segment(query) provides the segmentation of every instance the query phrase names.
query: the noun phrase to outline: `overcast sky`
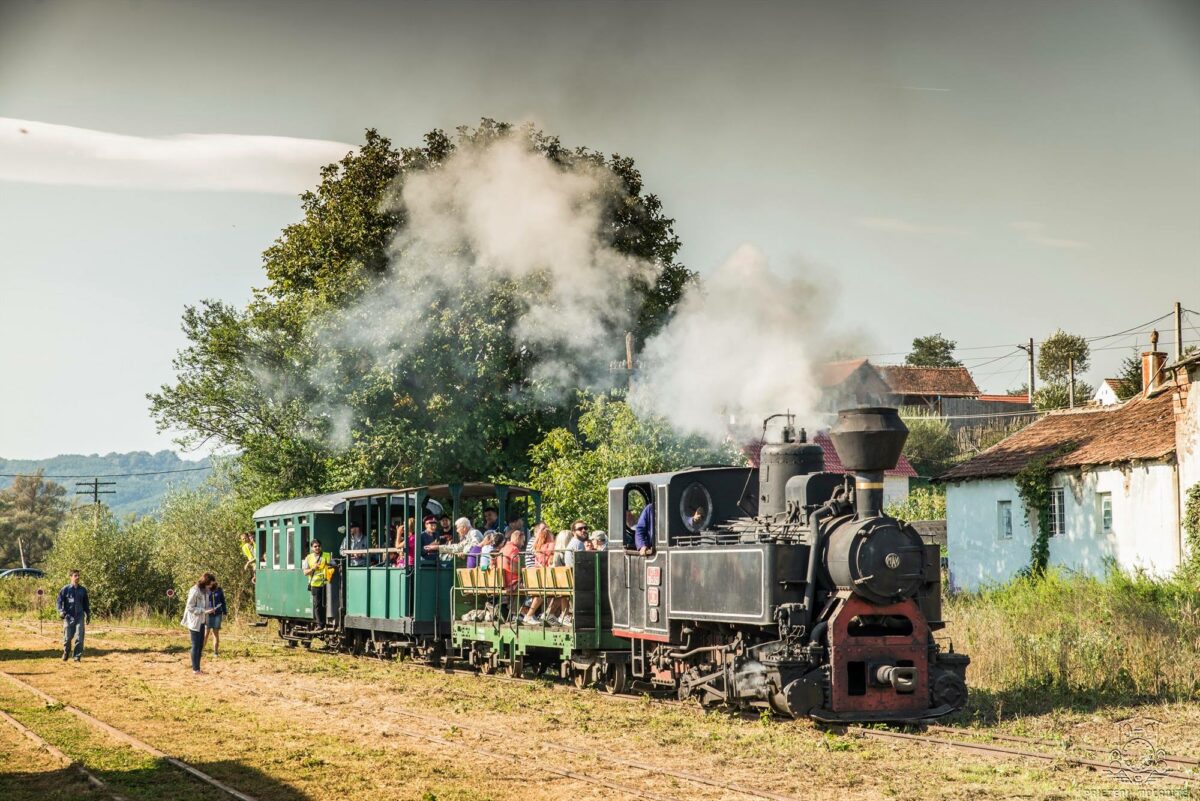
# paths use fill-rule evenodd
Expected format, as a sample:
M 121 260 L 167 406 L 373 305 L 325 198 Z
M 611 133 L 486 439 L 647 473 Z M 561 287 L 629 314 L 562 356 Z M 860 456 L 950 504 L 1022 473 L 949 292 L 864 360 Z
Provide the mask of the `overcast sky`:
M 1170 311 L 1175 300 L 1200 311 L 1200 2 L 1056 2 L 594 3 L 19 2 L 0 0 L 0 375 L 0 456 L 14 458 L 171 447 L 170 436 L 156 434 L 143 395 L 172 378 L 171 357 L 185 343 L 177 325 L 184 305 L 206 297 L 242 303 L 263 280 L 259 254 L 300 211 L 295 194 L 317 181 L 317 171 L 375 127 L 399 144 L 416 144 L 425 131 L 491 118 L 535 121 L 565 141 L 632 156 L 677 223 L 684 263 L 704 274 L 746 241 L 763 248 L 777 267 L 834 287 L 835 318 L 865 330 L 875 362 L 901 361 L 912 337 L 940 330 L 967 348 L 1012 344 L 1062 328 L 1091 337 L 1130 328 Z M 985 391 L 1002 391 L 1024 380 L 1023 361 L 1003 348 L 961 351 Z M 1097 342 L 1093 384 L 1147 338 L 1143 334 Z

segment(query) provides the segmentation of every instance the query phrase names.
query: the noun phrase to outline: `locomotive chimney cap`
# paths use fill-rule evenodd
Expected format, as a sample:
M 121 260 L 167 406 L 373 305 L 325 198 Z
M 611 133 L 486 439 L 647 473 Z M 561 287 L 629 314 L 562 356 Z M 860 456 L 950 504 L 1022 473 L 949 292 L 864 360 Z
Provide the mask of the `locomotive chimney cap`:
M 901 454 L 908 432 L 896 409 L 888 407 L 865 407 L 839 411 L 837 421 L 829 434 L 843 467 L 853 472 L 881 472 L 895 467 Z

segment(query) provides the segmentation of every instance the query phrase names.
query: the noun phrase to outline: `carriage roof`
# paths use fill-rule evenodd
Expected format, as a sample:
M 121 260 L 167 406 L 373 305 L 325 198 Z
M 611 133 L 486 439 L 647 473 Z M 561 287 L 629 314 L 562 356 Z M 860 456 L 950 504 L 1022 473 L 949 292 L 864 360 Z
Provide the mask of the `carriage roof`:
M 460 499 L 470 499 L 495 497 L 497 488 L 504 488 L 509 497 L 535 494 L 536 490 L 519 486 L 481 482 L 466 482 L 459 484 L 444 484 L 421 487 L 397 488 L 372 488 L 347 490 L 273 502 L 257 510 L 253 515 L 254 519 L 275 517 L 283 515 L 313 513 L 338 513 L 344 511 L 345 503 L 365 498 L 393 495 L 415 494 L 422 490 L 432 499 L 451 499 L 453 487 L 460 487 Z

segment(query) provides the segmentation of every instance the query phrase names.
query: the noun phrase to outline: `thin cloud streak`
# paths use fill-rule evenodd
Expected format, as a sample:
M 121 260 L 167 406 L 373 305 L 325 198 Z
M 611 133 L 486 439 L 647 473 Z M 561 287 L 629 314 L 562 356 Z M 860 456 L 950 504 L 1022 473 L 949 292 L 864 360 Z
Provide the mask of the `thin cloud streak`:
M 1091 246 L 1087 243 L 1082 241 L 1063 238 L 1051 237 L 1044 234 L 1046 227 L 1043 223 L 1031 221 L 1019 221 L 1011 224 L 1012 228 L 1022 234 L 1026 242 L 1046 247 L 1061 249 L 1085 249 Z
M 220 191 L 295 194 L 310 188 L 318 180 L 320 167 L 343 157 L 355 146 L 333 141 L 273 136 L 229 134 L 185 134 L 163 137 L 140 137 L 49 123 L 0 117 L 0 181 L 42 184 L 183 191 Z
M 919 224 L 910 222 L 899 218 L 869 217 L 855 219 L 856 224 L 867 229 L 903 235 L 931 237 L 940 236 L 961 236 L 967 233 L 964 229 L 943 226 Z

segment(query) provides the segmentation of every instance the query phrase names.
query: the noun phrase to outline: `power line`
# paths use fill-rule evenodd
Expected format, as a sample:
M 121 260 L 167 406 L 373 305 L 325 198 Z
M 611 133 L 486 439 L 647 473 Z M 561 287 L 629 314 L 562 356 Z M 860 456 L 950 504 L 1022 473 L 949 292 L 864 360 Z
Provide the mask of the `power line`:
M 76 482 L 76 487 L 85 487 L 86 489 L 76 491 L 76 495 L 92 495 L 94 505 L 99 505 L 100 501 L 99 496 L 105 494 L 116 494 L 116 490 L 104 490 L 100 487 L 109 486 L 116 486 L 116 481 L 100 481 L 98 477 L 92 480 L 83 482 Z
M 208 470 L 214 469 L 212 465 L 208 466 L 170 470 L 99 475 L 93 474 L 43 474 L 42 478 L 86 478 L 90 477 L 101 478 L 117 478 L 160 475 Z M 0 477 L 6 478 L 25 477 L 34 475 L 36 471 L 8 474 L 0 473 Z

